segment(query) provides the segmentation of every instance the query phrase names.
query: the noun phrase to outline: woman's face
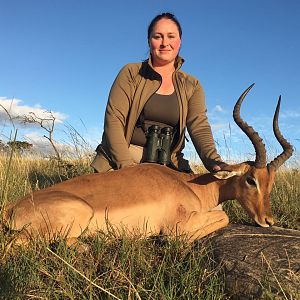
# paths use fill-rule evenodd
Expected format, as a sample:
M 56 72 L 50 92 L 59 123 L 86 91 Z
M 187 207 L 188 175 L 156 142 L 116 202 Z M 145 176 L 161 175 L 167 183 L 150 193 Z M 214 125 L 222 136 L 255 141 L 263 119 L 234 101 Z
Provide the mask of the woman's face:
M 170 63 L 174 63 L 179 51 L 181 43 L 181 40 L 177 26 L 172 20 L 168 19 L 160 19 L 155 25 L 151 33 L 149 41 L 150 50 L 154 67 L 157 66 L 162 66 Z

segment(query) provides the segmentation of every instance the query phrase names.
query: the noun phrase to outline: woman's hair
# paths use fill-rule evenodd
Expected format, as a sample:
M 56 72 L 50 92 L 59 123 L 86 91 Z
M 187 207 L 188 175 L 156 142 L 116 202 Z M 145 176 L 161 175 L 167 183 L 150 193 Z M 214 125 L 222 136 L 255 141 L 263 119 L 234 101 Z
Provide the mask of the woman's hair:
M 178 28 L 180 39 L 182 35 L 182 30 L 181 26 L 179 22 L 173 14 L 167 12 L 158 15 L 153 19 L 148 27 L 148 40 L 149 40 L 153 29 L 157 22 L 161 20 L 162 19 L 168 19 L 174 22 Z

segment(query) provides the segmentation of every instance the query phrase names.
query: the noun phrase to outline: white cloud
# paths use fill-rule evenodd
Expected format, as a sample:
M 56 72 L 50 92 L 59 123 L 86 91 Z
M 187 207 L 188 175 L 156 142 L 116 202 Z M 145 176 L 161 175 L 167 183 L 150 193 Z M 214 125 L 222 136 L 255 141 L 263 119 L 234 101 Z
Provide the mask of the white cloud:
M 212 123 L 211 126 L 213 132 L 216 131 L 223 130 L 227 130 L 228 128 L 228 123 Z
M 281 115 L 282 118 L 300 118 L 300 112 L 294 111 L 284 111 L 286 112 L 282 112 Z
M 33 150 L 37 153 L 39 153 L 46 157 L 47 157 L 51 155 L 55 156 L 56 154 L 53 147 L 48 139 L 43 136 L 39 133 L 35 131 L 30 132 L 23 135 L 24 140 L 32 144 L 33 146 Z M 59 153 L 65 157 L 68 156 L 74 156 L 75 153 L 76 155 L 76 149 L 74 146 L 55 140 L 54 142 L 55 146 Z
M 53 131 L 53 120 L 55 125 L 54 134 L 55 132 L 55 138 L 60 135 L 60 129 L 64 124 L 64 120 L 68 117 L 63 113 L 50 111 L 38 104 L 33 106 L 24 105 L 21 99 L 2 97 L 0 97 L 0 139 L 7 141 L 13 138 L 13 135 L 17 133 L 16 139 L 23 139 L 33 145 L 35 150 L 42 153 L 47 154 L 53 153 L 52 147 L 49 141 L 44 135 L 49 136 L 48 132 Z M 43 120 L 42 122 L 43 128 L 41 128 L 41 124 L 32 122 L 24 122 L 24 117 L 31 117 L 35 120 Z M 58 149 L 63 147 L 57 142 Z
M 227 112 L 221 105 L 216 105 L 215 107 L 210 110 L 208 110 L 207 114 L 209 121 L 209 122 L 217 124 L 225 124 L 231 121 L 231 115 L 228 114 L 228 110 Z
M 49 143 L 46 138 L 42 136 L 38 133 L 34 131 L 32 131 L 32 132 L 24 134 L 24 139 L 28 142 L 37 145 L 45 145 Z
M 12 98 L 0 97 L 0 119 L 2 122 L 10 119 L 14 124 L 22 124 L 23 117 L 32 114 L 41 119 L 49 119 L 52 115 L 55 119 L 55 123 L 62 123 L 68 116 L 63 113 L 50 111 L 46 108 L 42 108 L 39 104 L 33 106 L 23 105 L 23 101 L 20 99 Z
M 216 105 L 214 109 L 212 110 L 215 112 L 224 112 L 224 110 L 220 105 Z

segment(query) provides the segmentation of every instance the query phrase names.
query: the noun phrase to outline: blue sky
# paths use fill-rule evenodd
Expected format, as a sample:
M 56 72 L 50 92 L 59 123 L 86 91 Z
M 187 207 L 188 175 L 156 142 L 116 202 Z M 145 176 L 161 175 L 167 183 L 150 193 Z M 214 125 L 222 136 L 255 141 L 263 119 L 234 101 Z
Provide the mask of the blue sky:
M 152 18 L 159 13 L 167 11 L 174 13 L 183 26 L 183 36 L 181 54 L 185 59 L 183 70 L 197 77 L 204 87 L 209 118 L 219 151 L 224 158 L 230 159 L 233 155 L 250 156 L 254 153 L 252 146 L 232 121 L 232 107 L 239 96 L 251 83 L 256 82 L 242 108 L 242 116 L 264 137 L 270 156 L 281 150 L 272 135 L 272 119 L 278 96 L 282 94 L 282 106 L 280 118 L 280 126 L 283 133 L 296 148 L 300 148 L 300 104 L 300 0 L 258 0 L 244 1 L 240 0 L 182 1 L 142 1 L 50 0 L 0 0 L 0 104 L 10 110 L 11 115 L 16 116 L 31 112 L 39 113 L 46 110 L 52 112 L 60 122 L 56 126 L 55 137 L 60 144 L 68 140 L 66 125 L 73 126 L 93 148 L 101 138 L 105 108 L 110 87 L 120 68 L 127 63 L 140 61 L 148 57 L 147 36 L 147 27 Z M 36 127 L 23 127 L 16 118 L 15 123 L 20 141 L 25 139 L 36 144 L 45 133 Z M 0 139 L 6 140 L 9 136 L 11 128 L 3 109 L 0 105 Z M 193 153 L 193 146 L 189 143 L 185 151 Z

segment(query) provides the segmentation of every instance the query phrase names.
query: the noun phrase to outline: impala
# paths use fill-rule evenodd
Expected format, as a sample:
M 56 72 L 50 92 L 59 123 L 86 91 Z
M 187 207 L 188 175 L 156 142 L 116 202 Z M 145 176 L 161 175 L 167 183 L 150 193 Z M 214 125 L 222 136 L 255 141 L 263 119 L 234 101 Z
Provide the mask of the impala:
M 113 227 L 118 230 L 124 228 L 130 232 L 142 229 L 146 236 L 160 234 L 172 235 L 185 234 L 192 240 L 205 236 L 227 225 L 229 221 L 225 211 L 214 209 L 221 203 L 227 200 L 236 199 L 255 222 L 262 227 L 266 227 L 274 223 L 270 206 L 270 194 L 274 181 L 276 170 L 293 154 L 293 148 L 282 135 L 278 126 L 278 117 L 281 98 L 279 98 L 273 121 L 273 130 L 276 138 L 283 148 L 283 152 L 267 165 L 265 147 L 257 132 L 240 117 L 240 107 L 245 97 L 253 85 L 251 85 L 239 98 L 234 108 L 233 114 L 234 120 L 251 141 L 255 149 L 256 155 L 255 161 L 226 166 L 223 170 L 214 174 L 210 173 L 202 175 L 180 173 L 165 166 L 154 164 L 141 164 L 111 172 L 81 176 L 56 184 L 51 187 L 31 193 L 7 209 L 6 220 L 12 230 L 23 230 L 25 239 L 37 233 L 46 236 L 51 239 L 60 234 L 65 234 L 66 238 L 71 239 L 77 238 L 84 232 L 92 234 L 100 230 L 106 231 Z

